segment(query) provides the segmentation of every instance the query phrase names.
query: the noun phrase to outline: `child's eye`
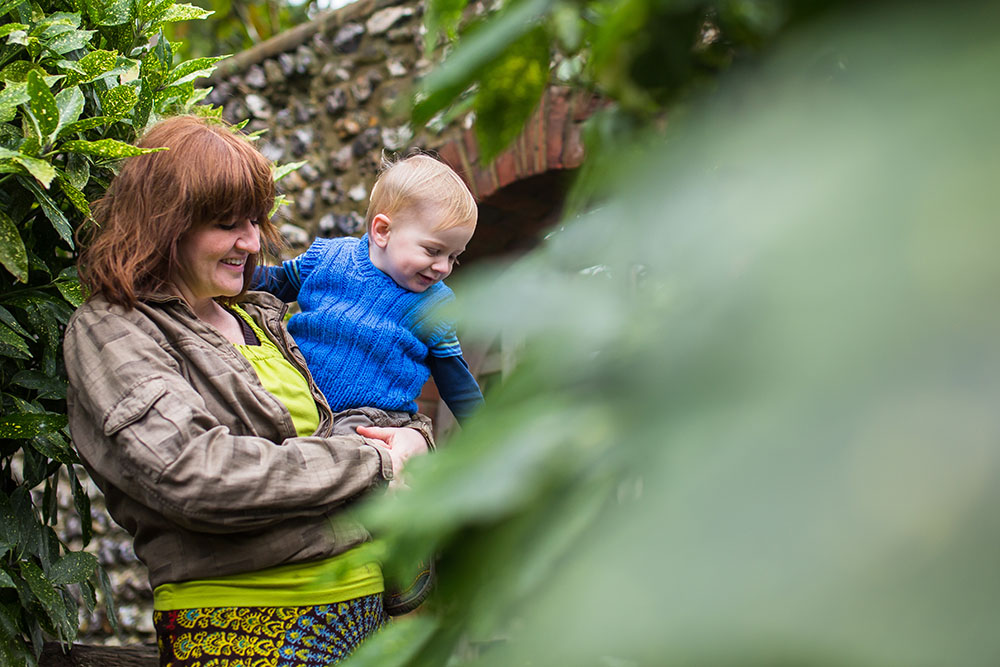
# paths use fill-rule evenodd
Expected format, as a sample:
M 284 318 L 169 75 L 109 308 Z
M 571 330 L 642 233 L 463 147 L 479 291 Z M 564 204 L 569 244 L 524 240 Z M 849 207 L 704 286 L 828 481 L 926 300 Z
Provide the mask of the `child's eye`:
M 435 248 L 425 247 L 425 250 L 429 256 L 437 256 L 440 254 L 440 250 Z

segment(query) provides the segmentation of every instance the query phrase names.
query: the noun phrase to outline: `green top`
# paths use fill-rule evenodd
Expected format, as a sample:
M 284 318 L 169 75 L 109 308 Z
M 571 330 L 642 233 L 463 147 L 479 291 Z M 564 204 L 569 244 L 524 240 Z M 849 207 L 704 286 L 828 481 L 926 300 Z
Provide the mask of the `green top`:
M 362 547 L 357 547 L 343 554 L 319 561 L 281 565 L 253 572 L 185 582 L 162 584 L 154 589 L 154 610 L 161 611 L 213 607 L 276 607 L 332 604 L 382 592 L 385 588 L 379 563 L 363 556 Z
M 298 436 L 310 436 L 317 430 L 319 423 L 318 411 L 305 378 L 283 355 L 279 349 L 269 340 L 264 332 L 242 308 L 233 305 L 233 311 L 249 324 L 260 341 L 259 345 L 234 344 L 235 348 L 250 362 L 257 374 L 263 387 L 277 397 L 288 409 Z

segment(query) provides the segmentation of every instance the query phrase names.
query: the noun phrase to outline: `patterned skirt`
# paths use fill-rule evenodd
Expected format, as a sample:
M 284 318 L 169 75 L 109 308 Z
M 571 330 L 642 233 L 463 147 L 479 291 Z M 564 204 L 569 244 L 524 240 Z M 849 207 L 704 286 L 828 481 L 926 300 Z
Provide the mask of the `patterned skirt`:
M 381 627 L 386 620 L 381 595 L 370 595 L 343 602 L 316 606 L 288 607 L 216 607 L 154 612 L 154 624 L 157 635 L 161 667 L 318 667 L 334 664 L 347 657 L 363 640 Z

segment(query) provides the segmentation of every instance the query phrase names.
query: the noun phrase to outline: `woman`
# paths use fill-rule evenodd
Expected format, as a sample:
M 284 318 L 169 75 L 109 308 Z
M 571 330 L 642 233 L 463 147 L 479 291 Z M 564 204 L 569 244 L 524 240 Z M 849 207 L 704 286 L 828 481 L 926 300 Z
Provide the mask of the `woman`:
M 276 244 L 280 236 L 267 219 L 275 197 L 271 164 L 245 140 L 224 127 L 194 116 L 164 120 L 148 132 L 139 145 L 169 149 L 127 159 L 106 195 L 93 206 L 94 224 L 79 261 L 80 278 L 92 294 L 67 325 L 64 350 L 69 379 L 68 410 L 74 445 L 105 496 L 111 516 L 133 535 L 136 555 L 147 565 L 154 592 L 154 620 L 163 665 L 195 665 L 236 660 L 268 665 L 325 665 L 339 660 L 383 623 L 381 570 L 359 546 L 370 538 L 364 528 L 342 514 L 357 499 L 397 478 L 409 457 L 426 452 L 430 441 L 429 421 L 412 428 L 358 429 L 364 435 L 334 435 L 334 418 L 282 323 L 285 307 L 270 295 L 246 292 L 263 240 Z

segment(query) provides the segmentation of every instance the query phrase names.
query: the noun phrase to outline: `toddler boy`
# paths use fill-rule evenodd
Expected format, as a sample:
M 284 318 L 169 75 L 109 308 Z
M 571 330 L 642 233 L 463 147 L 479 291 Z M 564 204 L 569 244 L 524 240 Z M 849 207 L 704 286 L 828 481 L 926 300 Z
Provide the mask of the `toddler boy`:
M 360 422 L 344 421 L 343 427 L 401 425 L 400 419 L 417 412 L 416 398 L 429 375 L 433 377 L 443 400 L 461 423 L 483 402 L 481 391 L 465 363 L 453 323 L 440 318 L 439 309 L 454 298 L 452 291 L 441 281 L 449 275 L 474 233 L 478 214 L 476 202 L 458 175 L 447 165 L 427 155 L 417 154 L 390 164 L 380 173 L 372 191 L 366 217 L 367 233 L 361 238 L 317 239 L 303 254 L 276 267 L 258 267 L 252 287 L 270 292 L 285 301 L 298 301 L 301 311 L 290 318 L 288 328 L 303 353 L 310 371 L 335 413 L 356 408 L 375 408 L 390 414 L 359 414 Z

